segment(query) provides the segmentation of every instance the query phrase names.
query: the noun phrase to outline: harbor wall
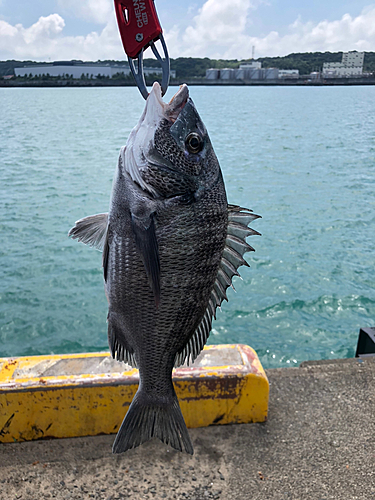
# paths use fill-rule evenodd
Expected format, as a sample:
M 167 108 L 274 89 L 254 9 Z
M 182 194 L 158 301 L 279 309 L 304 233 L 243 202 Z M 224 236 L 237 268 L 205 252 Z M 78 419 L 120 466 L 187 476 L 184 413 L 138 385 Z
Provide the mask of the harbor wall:
M 275 79 L 259 80 L 225 79 L 227 80 L 199 78 L 189 79 L 172 79 L 169 86 L 176 86 L 184 83 L 190 86 L 289 86 L 350 86 L 375 85 L 375 77 L 357 78 L 331 78 L 324 80 L 301 78 L 297 79 Z M 19 87 L 112 87 L 135 86 L 134 82 L 130 80 L 115 80 L 111 79 L 99 80 L 35 80 L 26 80 L 10 79 L 8 80 L 0 80 L 0 87 L 8 87 L 12 88 Z M 154 80 L 150 80 L 146 78 L 147 85 L 151 86 Z

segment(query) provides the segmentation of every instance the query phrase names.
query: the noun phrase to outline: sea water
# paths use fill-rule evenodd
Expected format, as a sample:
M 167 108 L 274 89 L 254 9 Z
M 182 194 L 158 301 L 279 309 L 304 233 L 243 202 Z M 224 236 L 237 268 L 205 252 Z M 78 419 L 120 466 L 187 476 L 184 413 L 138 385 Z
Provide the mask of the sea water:
M 251 267 L 241 269 L 243 280 L 235 279 L 236 292 L 230 289 L 210 335 L 209 343 L 245 343 L 255 348 L 265 367 L 297 366 L 302 360 L 352 357 L 354 353 L 360 326 L 375 326 L 375 87 L 190 87 L 190 93 L 208 130 L 223 171 L 229 202 L 253 209 L 263 217 L 252 223 L 252 227 L 263 234 L 247 239 L 257 252 L 246 255 Z M 69 239 L 66 234 L 78 218 L 108 210 L 111 185 L 119 151 L 142 113 L 144 102 L 136 88 L 1 88 L 0 94 L 0 356 L 11 356 L 108 350 L 106 327 L 107 302 L 104 294 L 100 252 Z M 172 96 L 177 88 L 169 88 L 168 96 Z

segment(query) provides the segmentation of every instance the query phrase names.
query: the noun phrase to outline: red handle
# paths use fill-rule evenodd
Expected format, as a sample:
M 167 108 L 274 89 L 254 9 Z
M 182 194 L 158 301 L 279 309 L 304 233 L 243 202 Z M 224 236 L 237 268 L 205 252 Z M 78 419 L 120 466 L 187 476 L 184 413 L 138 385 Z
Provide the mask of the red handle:
M 146 48 L 150 42 L 157 39 L 160 35 L 162 31 L 157 15 L 153 0 L 114 0 L 115 4 L 115 9 L 120 33 L 124 49 L 128 56 L 135 59 L 142 49 Z

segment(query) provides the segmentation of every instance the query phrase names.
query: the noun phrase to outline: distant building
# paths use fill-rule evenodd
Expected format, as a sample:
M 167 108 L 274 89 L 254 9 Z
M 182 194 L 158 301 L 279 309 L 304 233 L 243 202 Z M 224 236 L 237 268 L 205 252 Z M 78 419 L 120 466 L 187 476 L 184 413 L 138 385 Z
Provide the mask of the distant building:
M 273 79 L 271 80 L 278 79 L 279 75 L 279 70 L 280 69 L 271 67 L 272 68 L 265 68 L 263 69 L 264 75 L 264 79 L 268 80 L 269 79 Z
M 117 67 L 113 73 L 110 66 L 91 65 L 55 64 L 44 64 L 42 65 L 28 66 L 16 68 L 14 70 L 16 76 L 27 76 L 31 75 L 32 77 L 37 76 L 48 75 L 52 77 L 70 77 L 74 79 L 79 79 L 83 75 L 89 78 L 96 78 L 100 76 L 112 77 L 112 75 L 119 72 L 121 67 Z M 124 67 L 120 70 L 128 75 L 130 71 L 129 67 Z
M 251 62 L 240 64 L 239 69 L 245 69 L 243 70 L 254 69 L 260 69 L 262 63 L 257 61 L 251 61 Z
M 261 80 L 278 79 L 279 72 L 278 68 L 261 68 L 261 62 L 252 61 L 248 63 L 241 64 L 238 69 L 227 68 L 219 69 L 211 68 L 206 70 L 206 79 L 209 80 Z
M 220 70 L 215 68 L 211 68 L 206 70 L 206 79 L 211 80 L 215 80 L 219 79 L 220 75 Z
M 359 76 L 363 74 L 364 52 L 351 51 L 351 52 L 343 53 L 341 62 L 329 63 L 323 63 L 323 77 L 326 78 L 344 77 L 355 76 Z
M 255 67 L 244 71 L 246 72 L 245 76 L 245 80 L 273 80 L 278 79 L 279 69 L 277 68 L 267 68 Z
M 363 69 L 364 57 L 364 52 L 350 51 L 352 52 L 349 52 L 343 53 L 342 58 L 342 64 L 348 67 L 362 67 Z
M 231 68 L 225 68 L 220 70 L 220 79 L 225 80 L 233 80 L 235 77 L 235 70 Z
M 283 79 L 298 79 L 299 77 L 299 70 L 297 69 L 290 69 L 288 70 L 279 70 L 278 77 L 278 78 Z
M 101 76 L 112 78 L 115 74 L 122 73 L 127 77 L 131 72 L 128 65 L 117 65 L 113 66 L 107 65 L 89 65 L 69 63 L 59 64 L 53 63 L 51 64 L 45 64 L 20 67 L 14 69 L 16 76 L 38 76 L 47 75 L 54 77 L 69 77 L 75 79 L 80 79 L 83 75 L 88 78 L 97 78 Z M 145 76 L 153 75 L 153 74 L 162 76 L 162 68 L 154 68 L 144 67 L 144 72 Z M 171 73 L 171 77 L 176 77 L 176 71 L 172 70 Z

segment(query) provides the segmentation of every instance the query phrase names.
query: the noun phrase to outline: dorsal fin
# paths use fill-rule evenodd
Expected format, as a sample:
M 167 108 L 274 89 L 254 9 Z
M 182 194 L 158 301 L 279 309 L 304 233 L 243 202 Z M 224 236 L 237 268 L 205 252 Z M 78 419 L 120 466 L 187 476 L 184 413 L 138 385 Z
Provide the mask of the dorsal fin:
M 78 240 L 103 252 L 104 242 L 105 244 L 108 222 L 108 213 L 102 213 L 100 214 L 92 215 L 76 221 L 74 227 L 70 229 L 68 236 Z
M 251 246 L 246 243 L 246 237 L 252 235 L 261 235 L 247 226 L 251 221 L 261 217 L 248 209 L 233 205 L 228 205 L 228 221 L 227 236 L 216 279 L 209 299 L 207 308 L 199 325 L 194 333 L 182 350 L 177 353 L 175 360 L 175 368 L 185 363 L 193 363 L 205 345 L 211 331 L 212 317 L 216 317 L 216 308 L 220 306 L 223 300 L 228 300 L 226 294 L 226 290 L 229 286 L 233 287 L 232 280 L 234 275 L 240 276 L 237 269 L 242 265 L 249 266 L 243 257 L 244 253 L 255 250 Z

